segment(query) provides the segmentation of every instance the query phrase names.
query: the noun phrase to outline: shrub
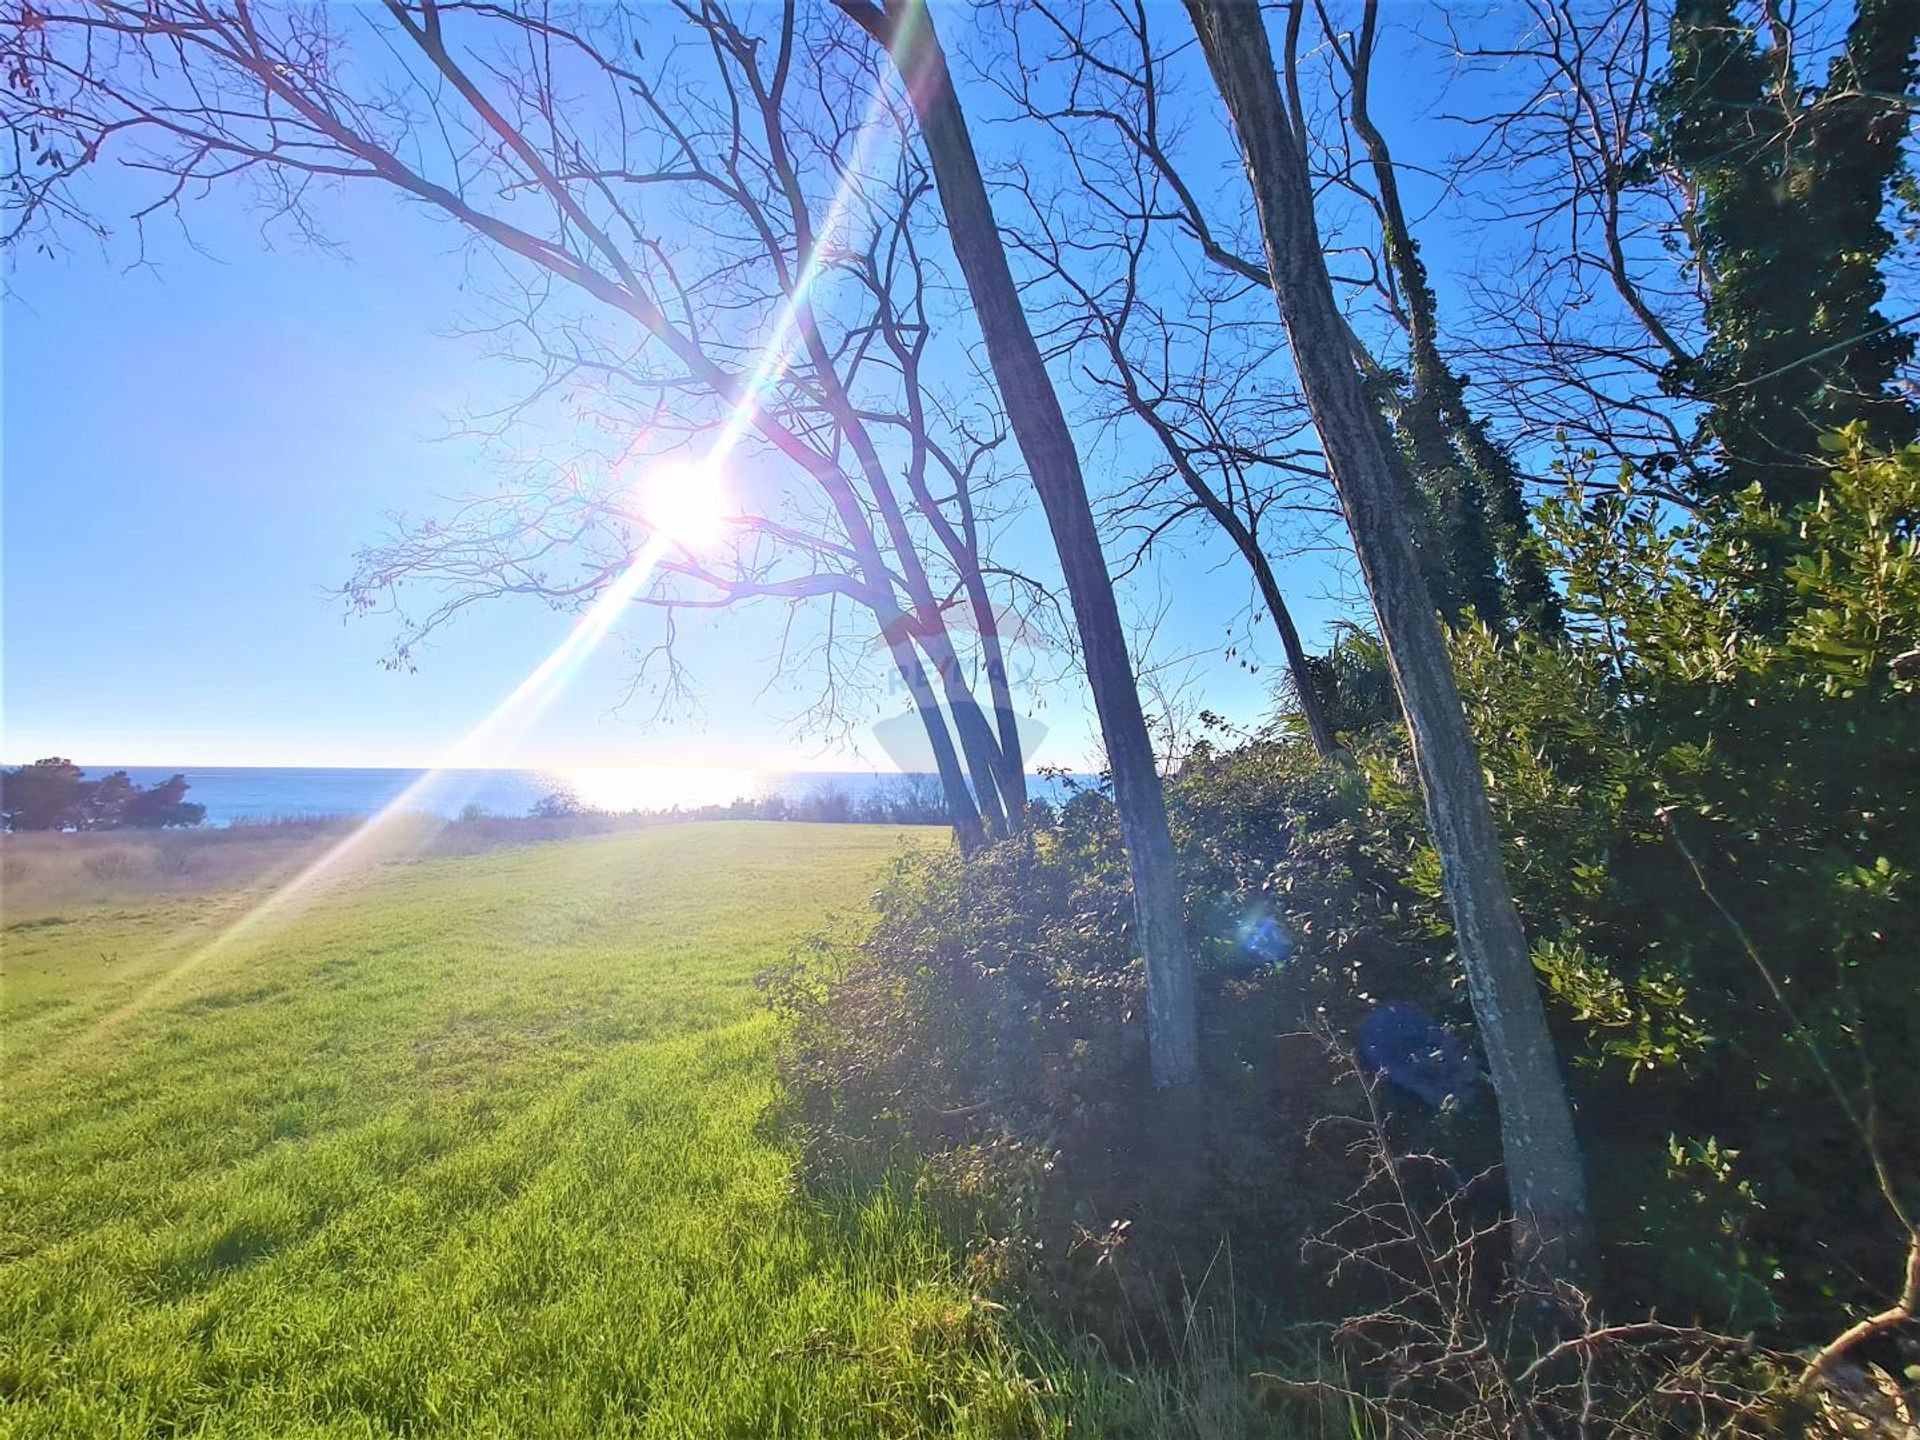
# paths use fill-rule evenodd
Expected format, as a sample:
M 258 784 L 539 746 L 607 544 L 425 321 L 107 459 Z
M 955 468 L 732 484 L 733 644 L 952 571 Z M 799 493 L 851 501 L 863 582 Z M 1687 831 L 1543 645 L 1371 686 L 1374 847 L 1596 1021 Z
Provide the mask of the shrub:
M 1825 1072 L 1831 1066 L 1853 1110 L 1872 1117 L 1910 1205 L 1920 1178 L 1920 1092 L 1906 1072 L 1920 1046 L 1920 1010 L 1911 962 L 1920 938 L 1911 892 L 1920 857 L 1920 678 L 1902 660 L 1920 645 L 1920 447 L 1878 456 L 1852 435 L 1836 437 L 1830 487 L 1817 502 L 1784 516 L 1750 492 L 1678 525 L 1626 483 L 1601 491 L 1576 483 L 1541 516 L 1567 580 L 1568 645 L 1463 632 L 1455 651 L 1517 890 L 1576 1081 L 1616 1294 L 1803 1334 L 1830 1323 L 1837 1307 L 1873 1300 L 1900 1238 Z M 1425 856 L 1410 869 L 1431 925 L 1445 927 Z
M 1774 1342 L 1806 1343 L 1883 1300 L 1905 1238 L 1866 1158 L 1870 1140 L 1911 1214 L 1920 1146 L 1920 1091 L 1907 1072 L 1920 1047 L 1913 876 L 1920 871 L 1920 448 L 1877 456 L 1843 436 L 1828 494 L 1788 517 L 1749 494 L 1679 524 L 1627 484 L 1600 493 L 1576 483 L 1541 516 L 1566 589 L 1567 636 L 1552 643 L 1465 627 L 1455 637 L 1456 665 L 1579 1117 L 1604 1255 L 1598 1301 L 1611 1312 L 1755 1329 Z M 908 859 L 878 897 L 878 924 L 860 946 L 822 945 L 774 982 L 775 1000 L 793 1019 L 783 1063 L 813 1163 L 844 1174 L 906 1158 L 975 1231 L 981 1272 L 1105 1335 L 1138 1331 L 1138 1315 L 1172 1312 L 1224 1242 L 1245 1309 L 1300 1312 L 1311 1287 L 1297 1252 L 1353 1190 L 1350 1160 L 1306 1144 L 1315 1122 L 1358 1103 L 1306 1029 L 1347 1037 L 1381 1003 L 1411 1004 L 1470 1035 L 1444 901 L 1403 734 L 1382 724 L 1353 735 L 1346 763 L 1325 763 L 1283 732 L 1193 752 L 1167 793 L 1201 977 L 1204 1076 L 1184 1113 L 1149 1088 L 1124 861 L 1112 805 L 1098 788 L 1036 811 L 1028 832 L 977 853 Z M 1429 1111 L 1409 1100 L 1390 1118 L 1399 1139 L 1471 1176 L 1498 1159 L 1489 1105 Z M 1341 664 L 1357 692 L 1367 651 L 1349 640 Z
M 13 832 L 124 829 L 156 830 L 198 826 L 205 820 L 205 806 L 183 799 L 190 785 L 182 773 L 146 788 L 135 784 L 125 771 L 115 771 L 97 780 L 87 780 L 83 769 L 66 758 L 52 757 L 0 772 L 0 827 Z
M 877 923 L 857 948 L 823 941 L 768 980 L 774 1004 L 791 1019 L 782 1067 L 816 1178 L 870 1175 L 908 1159 L 926 1189 L 972 1232 L 977 1274 L 1118 1344 L 1177 1342 L 1155 1315 L 1179 1323 L 1185 1297 L 1231 1236 L 1234 1273 L 1267 1299 L 1299 1284 L 1298 1247 L 1352 1181 L 1340 1159 L 1307 1152 L 1307 1130 L 1331 1106 L 1355 1104 L 1305 1026 L 1324 1012 L 1355 1021 L 1369 1003 L 1355 984 L 1364 952 L 1378 981 L 1424 997 L 1445 988 L 1418 950 L 1388 940 L 1395 883 L 1361 848 L 1353 821 L 1365 797 L 1357 779 L 1292 742 L 1271 740 L 1228 754 L 1202 749 L 1171 790 L 1173 825 L 1189 856 L 1188 914 L 1200 962 L 1204 1077 L 1196 1095 L 1173 1101 L 1152 1090 L 1139 1011 L 1145 996 L 1114 809 L 1103 791 L 1084 789 L 1015 837 L 965 858 L 951 852 L 906 857 L 876 897 Z

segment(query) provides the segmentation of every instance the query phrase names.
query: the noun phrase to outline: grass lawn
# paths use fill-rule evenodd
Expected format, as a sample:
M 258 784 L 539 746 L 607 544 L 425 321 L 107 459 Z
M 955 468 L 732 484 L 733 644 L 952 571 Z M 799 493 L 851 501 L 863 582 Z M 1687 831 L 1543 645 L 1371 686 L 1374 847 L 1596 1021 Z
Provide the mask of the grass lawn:
M 759 1008 L 752 978 L 835 913 L 856 918 L 890 856 L 941 832 L 729 822 L 551 843 L 387 867 L 303 913 L 203 954 L 204 943 L 246 909 L 247 895 L 145 901 L 17 922 L 5 932 L 4 1107 L 0 1111 L 0 1432 L 9 1436 L 793 1436 L 1051 1434 L 1096 1400 L 1082 1374 L 1027 1357 L 956 1279 L 951 1251 L 911 1207 L 881 1194 L 829 1205 L 794 1191 L 791 1146 L 771 1125 L 773 1020 Z

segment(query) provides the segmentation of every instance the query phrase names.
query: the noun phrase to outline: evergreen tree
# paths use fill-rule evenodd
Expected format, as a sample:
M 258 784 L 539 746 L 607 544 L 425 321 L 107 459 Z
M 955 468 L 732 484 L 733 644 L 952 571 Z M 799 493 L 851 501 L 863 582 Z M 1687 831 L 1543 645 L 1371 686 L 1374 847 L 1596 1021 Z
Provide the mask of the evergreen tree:
M 0 773 L 0 813 L 9 831 L 56 830 L 79 827 L 84 819 L 89 790 L 84 770 L 67 758 L 52 757 Z
M 135 786 L 126 799 L 119 823 L 138 830 L 196 826 L 205 820 L 205 805 L 184 800 L 189 784 L 184 774 L 176 773 L 167 780 L 144 789 Z
M 194 826 L 204 822 L 206 806 L 184 800 L 189 783 L 183 773 L 145 789 L 133 781 L 125 771 L 116 771 L 98 780 L 87 780 L 85 770 L 66 758 L 52 757 L 0 773 L 0 817 L 8 831 L 53 830 L 155 829 Z

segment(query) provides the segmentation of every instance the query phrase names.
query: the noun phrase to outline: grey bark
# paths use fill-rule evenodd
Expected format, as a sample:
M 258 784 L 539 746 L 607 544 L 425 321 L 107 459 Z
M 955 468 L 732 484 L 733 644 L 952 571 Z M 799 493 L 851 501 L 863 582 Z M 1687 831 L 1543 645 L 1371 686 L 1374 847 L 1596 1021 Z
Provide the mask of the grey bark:
M 999 744 L 966 683 L 926 569 L 891 484 L 888 469 L 842 379 L 837 361 L 818 323 L 810 296 L 804 289 L 790 284 L 786 291 L 822 400 L 844 435 L 866 480 L 899 563 L 912 611 L 910 638 L 916 644 L 934 666 L 973 785 L 976 805 L 987 836 L 1006 832 L 1007 816 L 1000 797 Z M 797 251 L 810 254 L 818 245 L 807 198 L 788 152 L 779 103 L 762 85 L 758 68 L 748 67 L 745 76 L 761 114 L 772 171 L 784 194 L 792 220 Z M 883 309 L 890 302 L 876 293 Z
M 1277 82 L 1269 39 L 1258 5 L 1237 0 L 1184 0 L 1239 138 L 1280 311 L 1376 613 L 1407 723 L 1472 1002 L 1498 1097 L 1504 1154 L 1523 1269 L 1540 1278 L 1574 1274 L 1588 1257 L 1590 1233 L 1582 1165 L 1570 1107 L 1530 960 L 1527 941 L 1512 900 L 1480 768 L 1439 622 L 1418 565 L 1410 530 L 1353 357 L 1322 252 L 1300 140 Z
M 904 373 L 915 381 L 907 386 L 908 414 L 913 430 L 913 452 L 904 475 L 916 505 L 955 564 L 978 632 L 995 721 L 995 773 L 1009 831 L 1023 829 L 1028 801 L 1025 764 L 1000 626 L 985 580 L 969 479 L 963 466 L 952 466 L 960 524 L 957 528 L 944 512 L 928 485 L 925 472 L 930 448 L 926 442 L 923 392 L 917 382 L 919 356 L 887 316 L 881 321 L 889 342 L 900 359 Z
M 1194 975 L 1183 926 L 1180 879 L 1155 761 L 1119 614 L 1072 436 L 1019 298 L 957 94 L 929 15 L 921 0 L 888 0 L 883 11 L 864 0 L 835 0 L 869 35 L 888 47 L 914 104 L 957 260 L 966 280 L 1013 431 L 1046 515 L 1065 578 L 1107 753 L 1129 865 L 1139 942 L 1146 964 L 1149 1049 L 1154 1085 L 1163 1088 L 1186 1086 L 1199 1074 Z
M 965 591 L 981 644 L 997 732 L 996 775 L 1009 831 L 1023 828 L 1028 801 L 1025 764 L 1000 627 L 981 565 L 981 548 L 971 490 L 971 465 L 939 451 L 939 462 L 953 480 L 959 525 L 949 518 L 927 483 L 927 466 L 936 454 L 928 433 L 924 391 L 919 379 L 928 330 L 922 310 L 912 335 L 905 334 L 892 304 L 881 304 L 878 316 L 882 335 L 899 364 L 904 382 L 911 450 L 903 474 L 915 504 L 954 563 Z M 920 263 L 911 227 L 902 225 L 901 242 L 917 277 Z
M 1010 831 L 1024 828 L 1028 799 L 1024 752 L 1011 694 L 1010 678 L 1004 648 L 998 630 L 998 620 L 976 560 L 975 567 L 963 576 L 980 637 L 999 740 L 999 780 Z
M 913 699 L 917 713 L 928 736 L 955 836 L 963 852 L 976 850 L 985 840 L 985 826 L 968 788 L 946 719 L 919 657 L 903 633 L 904 620 L 892 622 L 883 621 L 882 626 L 896 668 Z

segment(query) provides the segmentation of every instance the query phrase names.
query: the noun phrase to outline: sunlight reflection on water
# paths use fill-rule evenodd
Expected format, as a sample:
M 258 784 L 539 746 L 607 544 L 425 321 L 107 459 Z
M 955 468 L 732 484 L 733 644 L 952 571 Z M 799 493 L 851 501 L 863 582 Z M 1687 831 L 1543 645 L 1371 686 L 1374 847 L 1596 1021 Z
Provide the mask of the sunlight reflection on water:
M 758 799 L 771 789 L 773 777 L 760 770 L 693 767 L 638 766 L 583 768 L 541 772 L 553 789 L 569 795 L 584 808 L 619 813 L 642 810 L 690 809 L 710 805 L 724 805 L 738 799 Z

